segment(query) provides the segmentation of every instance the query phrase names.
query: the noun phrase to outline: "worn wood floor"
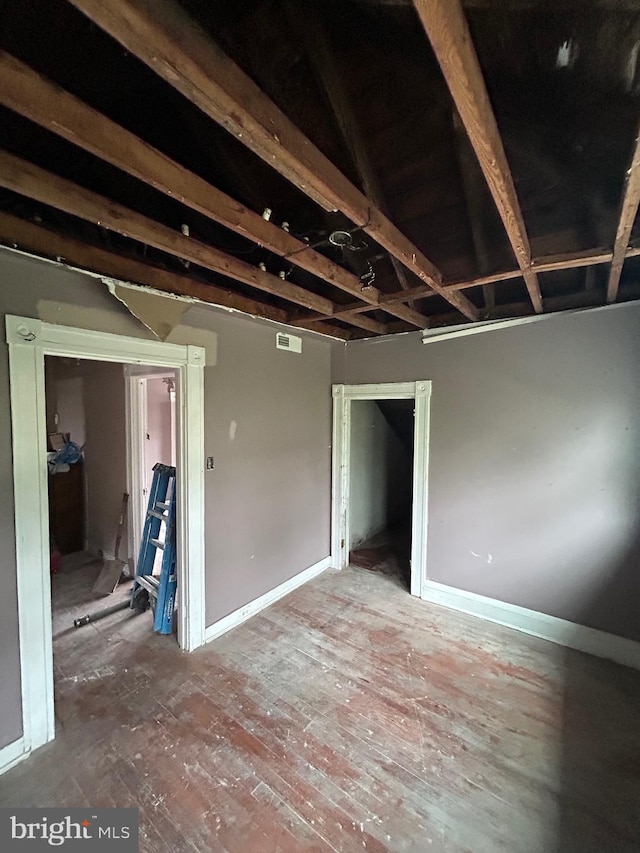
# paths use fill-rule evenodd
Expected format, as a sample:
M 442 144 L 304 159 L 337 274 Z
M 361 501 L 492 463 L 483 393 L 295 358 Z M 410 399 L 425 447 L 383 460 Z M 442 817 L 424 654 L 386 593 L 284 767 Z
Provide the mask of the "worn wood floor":
M 479 853 L 640 851 L 640 674 L 411 598 L 394 573 L 353 568 L 341 573 L 329 571 L 192 656 L 180 653 L 173 639 L 152 634 L 149 614 L 130 616 L 126 611 L 77 631 L 65 627 L 86 609 L 78 581 L 57 578 L 55 637 L 57 739 L 0 779 L 0 805 L 140 806 L 143 851 L 227 851 L 231 853 L 300 853 L 304 851 L 469 851 Z

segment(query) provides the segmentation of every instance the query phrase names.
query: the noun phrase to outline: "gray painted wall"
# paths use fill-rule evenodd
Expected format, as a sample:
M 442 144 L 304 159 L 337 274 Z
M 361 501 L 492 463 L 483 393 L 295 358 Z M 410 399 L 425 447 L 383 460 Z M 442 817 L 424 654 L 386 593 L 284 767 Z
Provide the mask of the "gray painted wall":
M 147 467 L 149 472 L 148 487 L 152 480 L 152 467 L 157 461 L 167 465 L 172 465 L 171 404 L 167 383 L 162 378 L 151 378 L 146 380 L 147 396 L 147 444 L 146 449 Z
M 334 347 L 333 382 L 360 383 L 432 379 L 429 503 L 428 572 L 431 579 L 640 641 L 640 305 L 625 305 L 597 311 L 558 315 L 529 324 L 423 345 L 419 333 Z
M 72 441 L 82 447 L 85 441 L 86 435 L 84 409 L 84 380 L 82 374 L 81 364 L 76 360 L 51 357 L 46 356 L 45 361 L 45 380 L 47 432 L 69 434 Z M 56 424 L 56 414 L 59 420 Z
M 50 357 L 45 357 L 47 409 L 47 427 L 49 431 L 69 432 L 72 440 L 84 446 L 85 501 L 86 505 L 86 537 L 89 550 L 113 555 L 115 541 L 123 494 L 126 489 L 126 445 L 125 390 L 122 364 Z M 122 534 L 120 555 L 123 559 L 129 551 L 126 524 Z M 53 414 L 56 410 L 60 418 L 58 428 L 53 422 Z
M 215 328 L 218 338 L 216 367 L 205 368 L 205 454 L 214 456 L 214 469 L 205 474 L 207 587 L 207 624 L 210 624 L 329 555 L 330 547 L 331 403 L 330 378 L 330 342 L 312 336 L 304 338 L 302 355 L 275 349 L 275 327 L 232 316 L 216 316 Z M 196 327 L 210 322 L 208 310 L 200 308 L 189 311 L 189 323 Z
M 406 503 L 406 481 L 411 482 L 411 466 L 401 442 L 393 432 L 375 401 L 352 401 L 351 408 L 350 500 L 350 524 L 349 547 L 353 548 L 391 525 L 401 517 Z
M 85 464 L 87 515 L 87 537 L 90 550 L 103 552 L 108 555 L 113 555 L 123 495 L 126 490 L 126 441 L 125 390 L 123 366 L 115 363 L 88 361 L 82 361 L 86 431 Z M 126 559 L 128 552 L 128 530 L 125 522 L 119 554 L 121 559 Z
M 215 457 L 215 469 L 206 475 L 207 624 L 213 622 L 326 557 L 329 552 L 330 479 L 330 342 L 303 333 L 303 353 L 299 355 L 275 350 L 275 325 L 195 305 L 190 308 L 170 340 L 207 346 L 207 365 L 205 369 L 205 453 Z M 0 249 L 0 312 L 35 317 L 53 322 L 150 339 L 152 334 L 110 295 L 101 281 Z M 20 684 L 15 573 L 15 551 L 7 346 L 0 346 L 0 484 L 4 506 L 0 518 L 0 545 L 3 592 L 0 600 L 0 748 L 21 735 Z

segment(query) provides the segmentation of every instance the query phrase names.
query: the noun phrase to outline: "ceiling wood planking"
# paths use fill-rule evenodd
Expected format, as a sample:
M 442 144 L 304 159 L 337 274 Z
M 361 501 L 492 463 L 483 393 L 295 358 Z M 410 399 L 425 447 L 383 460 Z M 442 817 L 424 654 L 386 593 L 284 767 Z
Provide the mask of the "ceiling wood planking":
M 414 0 L 414 4 L 442 70 L 444 77 L 482 169 L 504 225 L 535 310 L 538 314 L 544 309 L 537 274 L 530 270 L 531 259 L 530 246 L 512 176 L 463 10 L 459 0 Z
M 607 287 L 607 302 L 615 302 L 617 298 L 621 275 L 632 230 L 640 201 L 640 133 L 636 139 L 631 161 L 626 177 L 617 229 Z
M 123 256 L 64 235 L 6 213 L 0 211 L 0 241 L 5 245 L 36 253 L 69 265 L 128 282 L 147 286 L 157 290 L 244 312 L 259 317 L 285 323 L 289 316 L 285 311 L 215 285 L 201 282 L 184 275 L 165 270 L 135 259 Z
M 246 238 L 253 241 L 338 288 L 373 304 L 377 301 L 375 292 L 370 295 L 363 291 L 357 277 L 314 250 L 281 228 L 244 206 L 50 81 L 4 51 L 0 51 L 0 103 L 127 173 Z
M 326 210 L 339 210 L 422 280 L 429 284 L 469 319 L 476 319 L 479 311 L 463 294 L 443 292 L 441 273 L 429 259 L 341 173 L 252 81 L 173 0 L 69 0 L 76 7 L 204 112 Z
M 329 300 L 224 253 L 127 208 L 10 154 L 0 150 L 0 185 L 6 188 L 160 250 L 246 284 L 257 289 L 311 309 L 331 314 L 334 304 Z

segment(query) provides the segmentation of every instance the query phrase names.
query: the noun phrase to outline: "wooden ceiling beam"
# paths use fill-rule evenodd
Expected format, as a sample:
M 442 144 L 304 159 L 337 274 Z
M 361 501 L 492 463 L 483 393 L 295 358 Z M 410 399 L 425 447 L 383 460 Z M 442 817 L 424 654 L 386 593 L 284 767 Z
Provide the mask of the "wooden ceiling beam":
M 176 273 L 82 242 L 4 212 L 0 212 L 0 244 L 30 252 L 75 267 L 118 279 L 126 283 L 138 284 L 178 296 L 189 297 L 199 302 L 232 309 L 256 317 L 291 325 L 291 315 L 284 310 L 209 283 L 204 283 L 182 274 Z M 312 330 L 341 340 L 350 340 L 353 336 L 349 330 L 327 323 L 316 323 Z
M 347 341 L 356 338 L 360 338 L 364 336 L 355 329 L 350 330 L 340 327 L 328 322 L 315 323 L 317 324 L 307 329 L 327 336 Z M 286 325 L 302 328 L 306 328 L 302 326 L 296 326 L 295 322 L 289 319 Z
M 640 201 L 640 132 L 636 139 L 630 165 L 626 175 L 620 211 L 607 287 L 607 299 L 609 303 L 616 302 L 622 270 L 632 230 Z
M 442 275 L 435 265 L 376 207 L 320 151 L 186 13 L 175 0 L 70 0 L 72 4 L 198 107 L 326 210 L 339 210 L 422 280 L 429 284 L 468 318 L 477 319 L 478 309 L 462 294 L 442 291 Z
M 566 294 L 544 299 L 545 311 L 554 311 L 577 310 L 595 307 L 602 305 L 602 295 L 596 291 L 582 291 L 578 293 Z M 509 304 L 497 305 L 494 310 L 483 319 L 500 319 L 519 316 L 535 316 L 528 301 Z M 620 297 L 626 300 L 640 300 L 640 284 L 634 283 L 620 289 Z
M 377 303 L 377 291 L 363 291 L 358 277 L 333 262 L 284 230 L 241 204 L 50 81 L 4 51 L 0 51 L 0 103 L 41 126 L 182 203 L 193 210 L 215 221 L 340 289 L 373 304 Z
M 532 260 L 532 268 L 539 273 L 568 269 L 587 267 L 610 262 L 613 256 L 612 250 L 601 248 L 544 256 Z M 470 279 L 444 284 L 445 290 L 455 290 L 466 289 L 509 280 L 513 280 L 521 277 L 522 273 L 520 269 L 515 269 L 490 274 Z M 389 294 L 381 294 L 379 298 L 379 308 L 390 303 L 404 302 L 411 298 L 427 298 L 435 295 L 431 288 L 420 285 L 407 291 L 399 291 Z M 640 246 L 629 245 L 624 254 L 625 259 L 640 256 Z M 373 310 L 367 306 L 363 306 L 360 310 Z
M 388 334 L 388 330 L 387 325 L 363 315 L 354 315 L 353 317 L 346 315 L 340 318 L 341 320 L 376 335 L 383 335 Z M 289 324 L 301 328 L 316 329 L 325 325 L 327 320 L 338 319 L 334 314 L 332 317 L 320 317 L 316 314 L 308 317 L 294 318 L 290 319 Z
M 384 335 L 388 333 L 387 325 L 384 323 L 362 314 L 357 313 L 355 314 L 348 314 L 343 316 L 342 320 L 354 326 L 373 333 L 377 335 Z
M 609 262 L 612 258 L 612 251 L 604 248 L 597 248 L 589 250 L 543 256 L 532 261 L 532 267 L 539 272 L 547 272 L 551 271 L 585 267 Z
M 332 315 L 337 318 L 344 316 L 357 314 L 374 310 L 374 306 L 373 306 L 357 302 L 342 306 L 337 306 Z
M 336 306 L 330 319 L 341 319 L 354 325 L 359 325 L 366 329 L 375 330 L 372 324 L 376 324 L 376 331 L 380 334 L 390 334 L 388 324 L 380 323 L 372 318 L 358 318 L 359 314 L 373 310 L 377 307 L 381 310 L 420 329 L 428 328 L 431 323 L 430 318 L 417 311 L 409 306 L 400 303 L 387 305 L 381 301 L 380 305 L 374 306 L 358 303 L 354 303 L 344 306 Z M 305 323 L 312 324 L 328 319 L 325 314 L 317 312 L 304 318 Z M 367 325 L 361 324 L 361 319 L 366 319 Z
M 319 322 L 328 319 L 341 319 L 348 316 L 352 316 L 374 310 L 374 306 L 367 304 L 357 302 L 342 306 L 336 306 L 331 316 L 329 317 L 323 313 L 315 312 L 301 319 L 310 322 Z
M 440 65 L 446 82 L 475 152 L 501 217 L 536 313 L 540 313 L 543 309 L 541 293 L 536 273 L 531 270 L 531 255 L 529 242 L 513 180 L 495 118 L 460 0 L 414 0 L 414 4 Z
M 288 321 L 288 313 L 283 310 L 222 288 L 217 285 L 200 282 L 190 277 L 153 266 L 146 262 L 123 256 L 58 233 L 7 213 L 0 212 L 0 241 L 5 245 L 28 251 L 76 267 L 128 282 L 147 286 L 157 290 L 244 312 L 251 315 L 284 323 Z
M 423 329 L 428 328 L 430 324 L 430 320 L 427 316 L 403 303 L 391 304 L 380 303 L 379 308 L 397 318 L 405 321 L 418 328 Z M 474 315 L 476 320 L 479 316 L 479 312 Z M 459 320 L 459 322 L 464 322 L 464 320 Z
M 334 306 L 331 301 L 233 257 L 157 222 L 4 151 L 0 151 L 0 185 L 6 188 L 160 250 L 260 290 L 313 310 L 331 314 Z

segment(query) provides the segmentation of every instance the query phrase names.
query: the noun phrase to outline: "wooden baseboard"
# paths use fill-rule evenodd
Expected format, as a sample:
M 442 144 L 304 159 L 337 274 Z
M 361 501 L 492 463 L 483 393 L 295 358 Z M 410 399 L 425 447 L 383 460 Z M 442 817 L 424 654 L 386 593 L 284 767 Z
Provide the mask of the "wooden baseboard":
M 0 749 L 0 774 L 9 770 L 28 757 L 30 753 L 27 749 L 23 738 L 22 737 Z
M 424 586 L 422 599 L 533 635 L 560 645 L 610 660 L 640 670 L 640 643 L 631 640 L 542 613 L 432 581 L 427 580 Z
M 241 624 L 251 617 L 318 575 L 331 566 L 331 557 L 327 557 L 303 571 L 261 596 L 214 623 L 205 630 L 205 642 L 210 642 L 233 628 Z

